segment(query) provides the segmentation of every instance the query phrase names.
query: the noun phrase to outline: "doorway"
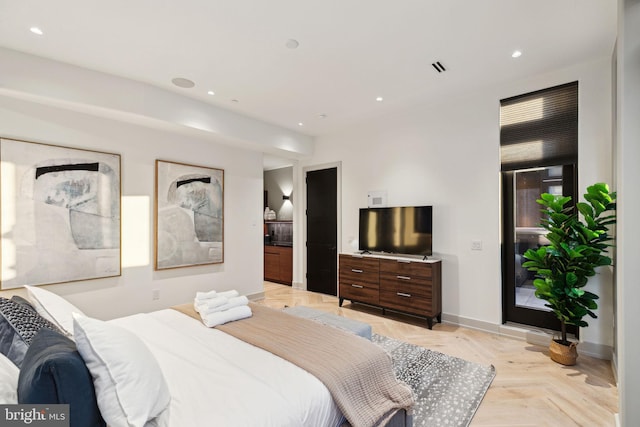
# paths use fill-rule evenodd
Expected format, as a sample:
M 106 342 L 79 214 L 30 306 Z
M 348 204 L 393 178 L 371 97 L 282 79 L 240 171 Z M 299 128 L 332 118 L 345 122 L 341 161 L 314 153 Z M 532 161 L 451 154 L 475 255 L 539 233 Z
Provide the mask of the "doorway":
M 307 240 L 306 244 L 307 290 L 330 295 L 337 295 L 337 243 L 338 221 L 338 167 L 325 168 L 327 169 L 312 170 L 306 171 L 306 228 Z
M 543 215 L 541 207 L 536 201 L 542 193 L 570 196 L 575 200 L 576 190 L 576 174 L 574 164 L 553 166 L 509 171 L 502 172 L 503 184 L 503 228 L 504 237 L 503 264 L 503 304 L 504 322 L 508 321 L 555 330 L 559 330 L 560 322 L 549 308 L 545 306 L 545 301 L 536 297 L 533 282 L 535 275 L 521 265 L 526 261 L 523 255 L 527 250 L 548 244 L 546 237 L 546 230 L 540 226 Z M 570 333 L 576 333 L 574 326 Z

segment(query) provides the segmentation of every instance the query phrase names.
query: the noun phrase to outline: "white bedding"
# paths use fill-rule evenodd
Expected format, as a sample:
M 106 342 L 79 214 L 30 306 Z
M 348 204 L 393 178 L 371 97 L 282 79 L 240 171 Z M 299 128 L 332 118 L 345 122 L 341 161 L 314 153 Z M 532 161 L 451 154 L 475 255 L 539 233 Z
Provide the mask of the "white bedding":
M 146 314 L 139 314 L 109 321 L 135 333 L 144 341 L 158 361 L 169 387 L 172 399 L 168 426 L 204 426 L 263 426 L 267 427 L 338 426 L 342 417 L 327 388 L 316 378 L 300 368 L 270 353 L 239 340 L 218 330 L 205 327 L 202 323 L 174 310 L 168 309 Z

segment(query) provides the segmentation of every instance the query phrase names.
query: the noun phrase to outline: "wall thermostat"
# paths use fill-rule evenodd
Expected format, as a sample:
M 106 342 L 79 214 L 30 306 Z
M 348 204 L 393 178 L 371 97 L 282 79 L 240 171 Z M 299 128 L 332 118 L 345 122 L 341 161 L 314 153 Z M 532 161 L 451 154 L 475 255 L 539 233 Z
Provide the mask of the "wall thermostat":
M 368 194 L 368 208 L 383 207 L 387 207 L 387 191 L 369 191 Z

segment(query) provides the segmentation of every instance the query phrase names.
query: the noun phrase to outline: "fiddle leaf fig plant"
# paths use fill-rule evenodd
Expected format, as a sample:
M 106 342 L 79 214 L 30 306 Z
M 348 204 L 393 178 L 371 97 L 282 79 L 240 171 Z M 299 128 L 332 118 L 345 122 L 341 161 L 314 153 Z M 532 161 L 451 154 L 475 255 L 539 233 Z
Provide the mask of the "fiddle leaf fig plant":
M 587 192 L 584 196 L 585 202 L 576 203 L 577 211 L 569 204 L 571 197 L 543 193 L 536 202 L 545 207 L 543 211 L 546 215 L 541 224 L 547 231 L 548 245 L 525 251 L 524 258 L 528 260 L 522 266 L 536 273 L 534 284 L 536 297 L 548 301 L 545 305 L 552 310 L 561 323 L 561 344 L 568 345 L 566 329 L 567 324 L 585 327 L 589 324 L 582 319 L 588 314 L 591 318 L 597 318 L 596 313 L 598 295 L 583 289 L 590 278 L 596 274 L 596 268 L 612 264 L 612 259 L 604 254 L 611 245 L 612 237 L 609 233 L 608 227 L 615 224 L 616 192 L 610 192 L 607 183 L 597 183 L 587 188 Z

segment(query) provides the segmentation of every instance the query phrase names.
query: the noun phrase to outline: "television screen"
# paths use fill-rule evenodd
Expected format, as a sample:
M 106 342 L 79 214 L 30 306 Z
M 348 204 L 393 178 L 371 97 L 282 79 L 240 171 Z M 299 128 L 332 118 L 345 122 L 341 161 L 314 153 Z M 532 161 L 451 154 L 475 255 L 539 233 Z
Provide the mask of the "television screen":
M 432 255 L 432 206 L 411 207 L 360 208 L 359 225 L 359 247 L 360 251 L 423 255 Z

